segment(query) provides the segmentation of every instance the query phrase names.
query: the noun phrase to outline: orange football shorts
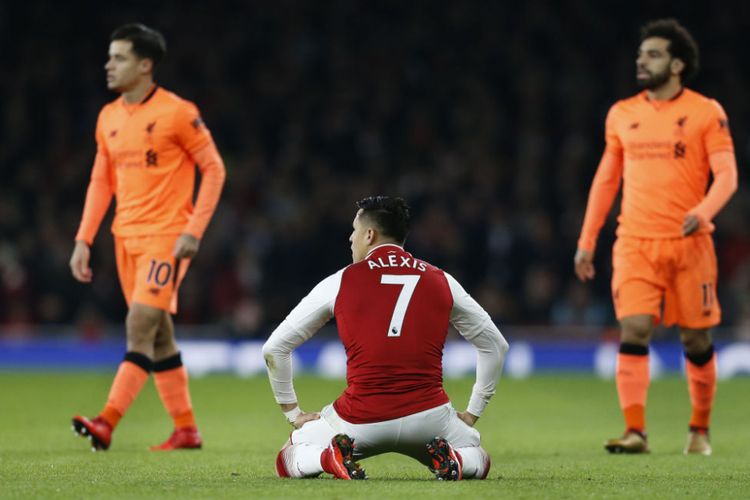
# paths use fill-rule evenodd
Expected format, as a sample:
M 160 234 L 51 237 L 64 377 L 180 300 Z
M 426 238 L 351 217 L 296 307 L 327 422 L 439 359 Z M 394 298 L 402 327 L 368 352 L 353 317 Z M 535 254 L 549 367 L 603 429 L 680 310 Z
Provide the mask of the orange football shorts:
M 666 327 L 675 324 L 683 327 L 697 329 L 711 327 L 721 322 L 721 310 L 716 295 L 717 261 L 711 234 L 700 234 L 684 238 L 650 239 L 619 236 L 613 247 L 613 264 L 612 291 L 617 319 L 635 315 L 652 315 L 656 324 L 661 320 Z
M 161 235 L 153 236 L 115 237 L 115 252 L 119 278 L 125 298 L 129 306 L 133 303 L 143 304 L 168 311 L 175 315 L 177 311 L 177 291 L 187 271 L 189 259 L 176 260 L 173 254 L 174 246 L 179 235 Z

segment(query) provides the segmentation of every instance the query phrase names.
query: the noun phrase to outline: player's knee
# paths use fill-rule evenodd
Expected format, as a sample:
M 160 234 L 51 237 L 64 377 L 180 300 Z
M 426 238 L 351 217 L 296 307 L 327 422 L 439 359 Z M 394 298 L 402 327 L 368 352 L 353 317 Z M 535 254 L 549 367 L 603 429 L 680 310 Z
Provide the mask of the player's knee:
M 305 477 L 294 465 L 295 456 L 294 455 L 294 447 L 286 443 L 279 452 L 276 459 L 276 472 L 278 477 L 283 478 L 298 478 Z
M 486 479 L 488 475 L 491 468 L 491 459 L 489 454 L 484 449 L 480 447 L 480 449 L 483 455 L 483 466 L 479 472 L 476 478 L 481 480 Z
M 174 336 L 165 335 L 157 332 L 155 336 L 154 345 L 155 350 L 164 351 L 170 350 L 170 349 L 174 344 Z
M 153 342 L 156 336 L 157 330 L 161 322 L 164 311 L 151 307 L 135 305 L 131 307 L 127 315 L 126 322 L 126 327 L 128 340 L 132 342 L 141 342 L 146 341 Z
M 652 336 L 653 326 L 652 320 L 650 316 L 636 316 L 620 319 L 621 330 L 621 342 L 639 345 L 648 345 Z
M 154 348 L 155 358 L 158 359 L 166 357 L 175 354 L 177 351 L 177 346 L 175 341 L 173 328 L 165 328 L 162 323 L 162 327 L 157 330 L 153 344 Z
M 686 353 L 691 354 L 700 354 L 708 350 L 712 342 L 710 334 L 708 330 L 704 329 L 697 330 L 693 329 L 683 329 L 681 328 L 679 333 L 681 342 Z
M 284 455 L 285 449 L 279 450 L 276 460 L 276 472 L 278 477 L 285 478 L 291 477 L 287 469 L 285 462 Z
M 488 476 L 491 466 L 491 460 L 489 455 L 485 449 L 480 446 L 475 447 L 463 448 L 460 450 L 456 450 L 462 465 L 463 479 L 470 479 L 483 480 Z

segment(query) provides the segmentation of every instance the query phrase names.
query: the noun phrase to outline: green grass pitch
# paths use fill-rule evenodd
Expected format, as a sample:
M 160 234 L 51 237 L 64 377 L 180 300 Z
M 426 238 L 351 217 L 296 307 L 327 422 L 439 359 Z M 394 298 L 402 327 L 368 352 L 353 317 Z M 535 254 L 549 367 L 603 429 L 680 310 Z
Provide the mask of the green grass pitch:
M 648 411 L 651 452 L 649 456 L 610 456 L 602 449 L 603 440 L 623 431 L 613 383 L 583 376 L 550 376 L 500 381 L 498 392 L 477 426 L 494 463 L 487 481 L 436 482 L 425 468 L 407 458 L 391 453 L 362 462 L 371 479 L 363 482 L 342 482 L 325 477 L 309 480 L 283 480 L 275 477 L 274 460 L 290 429 L 272 398 L 266 378 L 241 379 L 230 376 L 213 376 L 191 380 L 192 394 L 205 444 L 204 450 L 152 454 L 146 447 L 161 442 L 171 432 L 171 422 L 162 409 L 152 384 L 148 384 L 118 428 L 109 452 L 91 453 L 86 441 L 71 434 L 70 417 L 76 413 L 95 415 L 105 398 L 112 374 L 60 374 L 0 373 L 0 498 L 378 498 L 685 498 L 750 498 L 750 378 L 741 378 L 719 383 L 712 433 L 714 456 L 682 456 L 690 407 L 685 382 L 677 377 L 652 381 Z M 295 383 L 304 410 L 313 410 L 332 400 L 343 389 L 344 381 L 301 377 Z M 465 407 L 473 379 L 447 380 L 448 392 L 459 410 Z

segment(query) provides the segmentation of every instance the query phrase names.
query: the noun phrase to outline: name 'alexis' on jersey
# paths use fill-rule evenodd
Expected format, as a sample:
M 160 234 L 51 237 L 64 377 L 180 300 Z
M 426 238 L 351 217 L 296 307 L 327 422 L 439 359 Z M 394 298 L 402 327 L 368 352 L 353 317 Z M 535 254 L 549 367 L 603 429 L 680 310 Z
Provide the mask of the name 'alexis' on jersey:
M 427 264 L 423 261 L 413 258 L 410 254 L 402 255 L 396 255 L 392 253 L 384 257 L 374 256 L 366 260 L 369 269 L 378 269 L 390 267 L 395 267 L 415 269 L 424 272 L 427 268 Z

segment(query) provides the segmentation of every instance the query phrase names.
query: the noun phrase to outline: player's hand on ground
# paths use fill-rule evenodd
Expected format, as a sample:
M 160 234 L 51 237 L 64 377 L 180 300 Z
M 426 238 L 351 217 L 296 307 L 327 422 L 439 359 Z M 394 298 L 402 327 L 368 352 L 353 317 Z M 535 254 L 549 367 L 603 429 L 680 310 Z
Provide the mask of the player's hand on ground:
M 476 416 L 466 411 L 463 412 L 457 412 L 457 414 L 458 418 L 467 424 L 468 426 L 473 427 L 479 417 Z
M 302 412 L 295 420 L 292 425 L 295 429 L 299 429 L 306 423 L 320 418 L 320 413 L 316 412 L 310 413 Z
M 595 275 L 595 271 L 593 263 L 593 252 L 588 250 L 578 249 L 576 252 L 574 259 L 574 267 L 575 273 L 579 280 L 583 282 L 593 279 Z
M 693 214 L 687 214 L 683 221 L 682 228 L 682 232 L 683 236 L 688 236 L 692 234 L 699 229 L 700 225 L 700 221 L 699 217 Z
M 80 241 L 76 241 L 74 249 L 71 257 L 69 263 L 73 277 L 80 282 L 87 283 L 91 282 L 93 275 L 92 271 L 89 265 L 90 259 L 90 249 L 87 243 Z
M 173 252 L 174 257 L 178 259 L 188 258 L 192 258 L 197 254 L 200 244 L 200 240 L 189 234 L 180 235 L 175 244 Z

